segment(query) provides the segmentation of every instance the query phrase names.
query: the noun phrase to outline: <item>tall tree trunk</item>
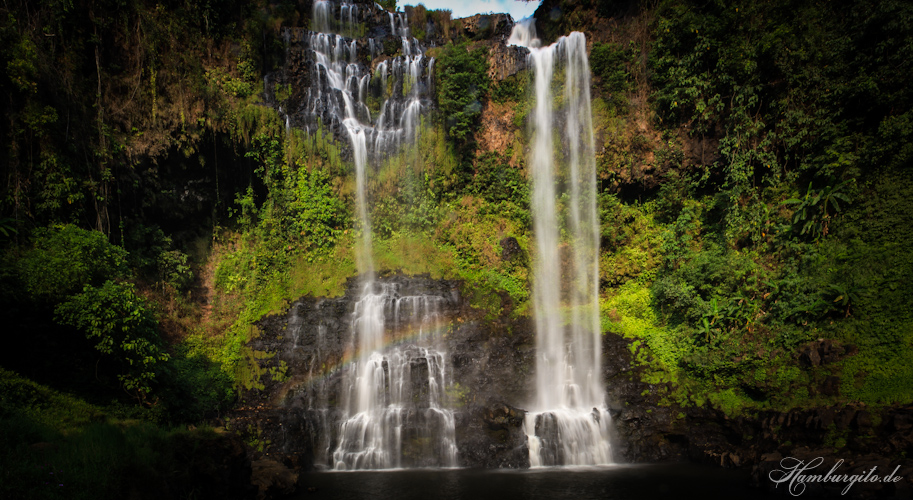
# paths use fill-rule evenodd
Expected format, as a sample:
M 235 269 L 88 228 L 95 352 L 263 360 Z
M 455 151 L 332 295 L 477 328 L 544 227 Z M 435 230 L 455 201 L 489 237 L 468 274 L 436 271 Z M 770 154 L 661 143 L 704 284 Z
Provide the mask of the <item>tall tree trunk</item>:
M 96 229 L 110 237 L 110 228 L 108 212 L 108 185 L 107 160 L 108 154 L 106 137 L 104 131 L 104 112 L 102 92 L 102 78 L 100 66 L 100 56 L 97 44 L 94 52 L 97 72 L 97 90 L 96 101 L 97 123 L 99 139 L 97 156 L 100 180 L 94 199 L 96 214 Z M 94 32 L 98 37 L 97 26 Z

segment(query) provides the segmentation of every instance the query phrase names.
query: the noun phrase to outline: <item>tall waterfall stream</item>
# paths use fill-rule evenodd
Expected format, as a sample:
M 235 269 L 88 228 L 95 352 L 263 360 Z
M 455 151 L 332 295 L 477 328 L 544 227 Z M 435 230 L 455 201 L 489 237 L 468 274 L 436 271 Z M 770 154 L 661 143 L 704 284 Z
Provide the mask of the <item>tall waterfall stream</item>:
M 610 415 L 605 405 L 601 379 L 601 339 L 598 302 L 598 221 L 596 211 L 596 189 L 594 143 L 590 96 L 590 76 L 584 35 L 576 31 L 547 47 L 540 47 L 532 18 L 515 25 L 508 43 L 528 47 L 535 77 L 530 163 L 533 188 L 532 204 L 533 222 L 538 257 L 535 262 L 533 291 L 536 332 L 536 398 L 526 416 L 525 425 L 529 441 L 531 466 L 608 464 L 612 460 L 609 439 Z M 563 64 L 565 79 L 559 107 L 552 91 L 555 67 Z M 560 139 L 567 165 L 557 163 L 553 133 L 563 123 Z M 558 210 L 558 197 L 569 196 L 564 212 Z M 561 227 L 565 227 L 569 241 L 563 242 L 559 236 Z

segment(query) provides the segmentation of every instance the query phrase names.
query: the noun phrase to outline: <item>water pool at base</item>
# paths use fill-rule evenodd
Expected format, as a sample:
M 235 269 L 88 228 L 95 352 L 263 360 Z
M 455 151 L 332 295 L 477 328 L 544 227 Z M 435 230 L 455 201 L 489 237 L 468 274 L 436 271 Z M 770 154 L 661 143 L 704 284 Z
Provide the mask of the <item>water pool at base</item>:
M 300 499 L 338 499 L 343 500 L 366 499 L 428 500 L 437 499 L 576 499 L 626 500 L 645 499 L 705 500 L 712 499 L 759 499 L 771 496 L 748 487 L 749 472 L 694 464 L 658 464 L 654 465 L 622 465 L 602 467 L 570 468 L 551 468 L 524 470 L 433 469 L 337 472 L 310 472 L 303 477 L 303 491 L 293 498 Z

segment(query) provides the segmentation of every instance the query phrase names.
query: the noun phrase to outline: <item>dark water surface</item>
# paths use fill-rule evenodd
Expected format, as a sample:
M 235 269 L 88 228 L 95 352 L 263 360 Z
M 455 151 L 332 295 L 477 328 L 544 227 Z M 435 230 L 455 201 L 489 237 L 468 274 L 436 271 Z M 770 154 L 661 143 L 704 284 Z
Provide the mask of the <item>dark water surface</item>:
M 575 468 L 524 470 L 520 471 L 455 469 L 451 470 L 412 470 L 333 472 L 312 472 L 304 477 L 306 488 L 314 488 L 297 495 L 296 499 L 395 499 L 400 500 L 473 499 L 602 499 L 621 500 L 644 499 L 758 499 L 771 497 L 747 486 L 749 477 L 747 472 L 693 464 L 662 464 L 658 465 L 624 465 L 594 468 Z

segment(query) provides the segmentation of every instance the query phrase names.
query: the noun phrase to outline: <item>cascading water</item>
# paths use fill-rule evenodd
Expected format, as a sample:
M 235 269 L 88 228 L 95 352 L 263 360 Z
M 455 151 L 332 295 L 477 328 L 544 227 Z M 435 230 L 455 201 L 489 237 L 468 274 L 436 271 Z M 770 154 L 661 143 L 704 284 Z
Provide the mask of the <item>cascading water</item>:
M 445 389 L 449 384 L 448 357 L 438 338 L 441 297 L 417 293 L 403 296 L 396 285 L 376 280 L 372 252 L 372 237 L 367 194 L 370 161 L 378 163 L 404 145 L 415 141 L 422 110 L 430 106 L 433 59 L 424 58 L 424 48 L 409 33 L 408 20 L 404 13 L 388 13 L 374 3 L 357 4 L 318 0 L 313 5 L 312 30 L 294 35 L 310 49 L 311 81 L 300 109 L 290 116 L 308 131 L 324 126 L 343 132 L 351 145 L 356 174 L 356 203 L 362 231 L 357 255 L 358 267 L 363 277 L 363 291 L 353 314 L 350 351 L 355 358 L 347 373 L 340 399 L 344 402 L 335 448 L 327 451 L 330 466 L 339 470 L 391 468 L 416 465 L 446 467 L 457 466 L 454 415 L 446 406 Z M 373 37 L 354 38 L 367 30 L 365 22 L 379 18 L 389 20 L 389 34 L 384 24 L 372 28 Z M 389 53 L 389 38 L 399 39 L 399 54 L 392 58 Z M 370 102 L 383 102 L 373 119 Z M 292 42 L 293 31 L 286 31 L 286 43 Z
M 344 386 L 348 418 L 342 422 L 338 447 L 333 453 L 334 468 L 341 470 L 403 467 L 404 441 L 410 456 L 420 455 L 419 465 L 454 467 L 458 464 L 453 411 L 444 407 L 445 393 L 449 378 L 447 354 L 438 346 L 442 297 L 424 295 L 400 296 L 396 284 L 367 283 L 353 316 L 353 330 L 358 332 L 351 347 L 359 353 L 357 365 Z M 384 351 L 385 332 L 395 337 L 412 337 L 407 344 Z
M 525 420 L 532 466 L 609 464 L 612 460 L 609 438 L 610 415 L 605 405 L 601 379 L 601 338 L 598 307 L 598 220 L 596 214 L 596 189 L 594 144 L 590 97 L 590 76 L 584 35 L 576 31 L 545 48 L 536 37 L 533 18 L 516 24 L 507 44 L 528 47 L 535 74 L 535 109 L 532 118 L 532 141 L 530 159 L 533 182 L 532 208 L 537 249 L 533 290 L 536 330 L 536 398 Z M 564 71 L 564 94 L 556 108 L 552 87 L 556 65 Z M 562 148 L 563 163 L 556 162 L 555 138 Z M 568 197 L 563 209 L 559 210 L 559 195 Z M 560 239 L 562 225 L 566 229 L 567 241 Z M 553 134 L 563 128 L 561 136 Z
M 364 160 L 381 160 L 416 138 L 421 112 L 430 107 L 433 58 L 425 58 L 423 46 L 410 34 L 408 20 L 404 13 L 388 13 L 375 3 L 338 3 L 328 0 L 318 0 L 313 4 L 312 32 L 288 27 L 284 34 L 286 43 L 303 43 L 310 49 L 311 81 L 298 110 L 288 110 L 288 114 L 299 125 L 309 131 L 316 130 L 320 124 L 332 130 L 344 130 L 354 150 L 363 145 Z M 368 31 L 367 25 L 385 17 L 390 25 L 375 26 L 369 31 L 376 36 L 355 38 L 361 32 Z M 399 47 L 398 55 L 390 53 L 393 46 Z M 383 43 L 392 39 L 397 40 L 398 44 Z M 372 113 L 372 103 L 379 104 Z M 362 134 L 364 139 L 355 139 Z

